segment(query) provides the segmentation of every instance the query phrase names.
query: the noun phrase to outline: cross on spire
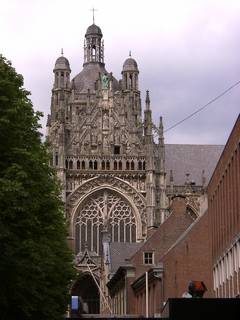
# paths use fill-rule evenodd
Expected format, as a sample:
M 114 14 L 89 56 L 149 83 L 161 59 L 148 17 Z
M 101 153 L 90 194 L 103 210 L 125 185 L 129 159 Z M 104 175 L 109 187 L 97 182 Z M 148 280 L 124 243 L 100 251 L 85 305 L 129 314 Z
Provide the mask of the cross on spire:
M 96 11 L 98 10 L 93 7 L 93 8 L 89 10 L 93 12 L 93 24 L 95 24 L 95 14 L 94 16 L 95 11 Z

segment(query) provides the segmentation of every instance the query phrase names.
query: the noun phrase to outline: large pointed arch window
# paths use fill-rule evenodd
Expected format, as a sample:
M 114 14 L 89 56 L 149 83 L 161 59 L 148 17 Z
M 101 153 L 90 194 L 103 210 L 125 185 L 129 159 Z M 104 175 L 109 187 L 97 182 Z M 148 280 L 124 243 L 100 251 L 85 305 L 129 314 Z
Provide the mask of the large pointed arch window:
M 130 205 L 127 200 L 117 193 L 105 189 L 88 197 L 83 204 L 79 207 L 75 224 L 75 249 L 76 253 L 83 252 L 87 243 L 88 250 L 93 251 L 100 255 L 102 249 L 102 231 L 107 229 L 111 237 L 111 242 L 136 242 L 136 218 L 134 214 L 133 209 Z

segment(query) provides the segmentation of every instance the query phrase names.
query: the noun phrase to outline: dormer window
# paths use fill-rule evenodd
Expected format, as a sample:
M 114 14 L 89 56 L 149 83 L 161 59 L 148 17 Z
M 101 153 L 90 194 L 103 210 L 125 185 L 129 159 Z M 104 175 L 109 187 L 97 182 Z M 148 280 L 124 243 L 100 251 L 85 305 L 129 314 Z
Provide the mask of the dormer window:
M 143 255 L 143 263 L 146 265 L 152 265 L 154 262 L 154 253 L 152 252 L 144 252 Z

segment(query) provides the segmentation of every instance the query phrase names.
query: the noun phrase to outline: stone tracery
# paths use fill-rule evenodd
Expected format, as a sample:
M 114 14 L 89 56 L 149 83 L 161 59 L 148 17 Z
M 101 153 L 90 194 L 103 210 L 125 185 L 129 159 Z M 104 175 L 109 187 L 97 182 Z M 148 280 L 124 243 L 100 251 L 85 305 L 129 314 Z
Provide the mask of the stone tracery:
M 136 242 L 136 233 L 137 223 L 133 209 L 127 201 L 120 195 L 107 189 L 103 189 L 89 196 L 79 207 L 77 211 L 77 216 L 75 222 L 75 250 L 76 254 L 84 251 L 86 244 L 89 250 L 101 254 L 102 230 L 108 230 L 111 236 L 111 241 L 124 242 Z

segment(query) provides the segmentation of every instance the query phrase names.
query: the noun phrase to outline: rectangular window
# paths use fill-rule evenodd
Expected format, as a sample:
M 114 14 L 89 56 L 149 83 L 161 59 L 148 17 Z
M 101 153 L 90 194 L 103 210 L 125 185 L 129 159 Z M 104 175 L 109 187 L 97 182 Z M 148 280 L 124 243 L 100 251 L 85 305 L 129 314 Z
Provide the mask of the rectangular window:
M 120 154 L 120 146 L 114 146 L 114 154 Z
M 144 252 L 143 255 L 144 264 L 150 265 L 154 263 L 154 257 L 153 252 Z

